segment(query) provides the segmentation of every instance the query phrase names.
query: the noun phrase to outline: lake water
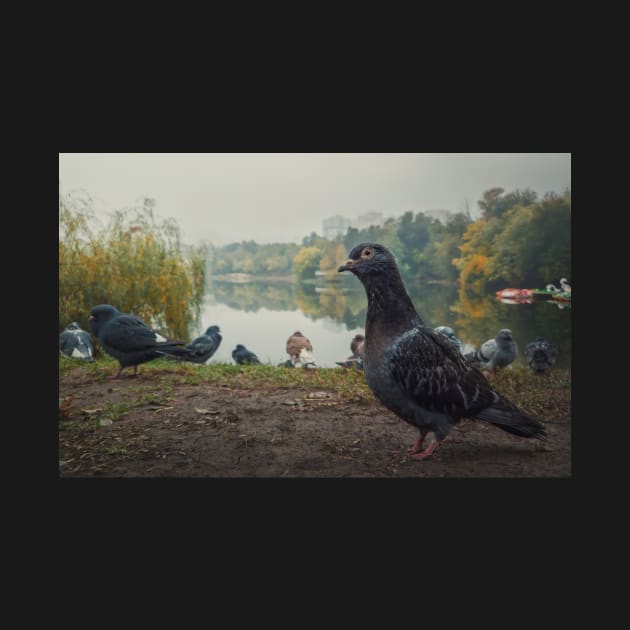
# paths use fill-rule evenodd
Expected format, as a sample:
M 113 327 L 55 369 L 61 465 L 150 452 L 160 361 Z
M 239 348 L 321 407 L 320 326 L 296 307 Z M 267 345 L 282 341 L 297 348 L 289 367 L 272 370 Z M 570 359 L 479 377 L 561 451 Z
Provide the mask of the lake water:
M 209 281 L 198 324 L 193 331 L 193 336 L 203 333 L 207 327 L 214 324 L 220 327 L 223 339 L 220 348 L 209 361 L 233 363 L 231 352 L 239 342 L 255 353 L 263 363 L 280 364 L 288 358 L 285 349 L 287 338 L 298 329 L 311 340 L 318 367 L 337 367 L 335 362 L 345 360 L 350 354 L 350 342 L 355 334 L 363 333 L 367 304 L 365 292 L 359 280 L 347 274 L 332 284 L 319 280 L 317 285 L 309 283 L 271 282 L 232 283 Z M 571 306 L 549 301 L 520 304 L 506 304 L 496 299 L 494 295 L 474 296 L 460 294 L 457 287 L 438 285 L 406 285 L 419 314 L 427 325 L 434 327 L 441 325 L 451 326 L 465 345 L 465 352 L 494 336 L 500 328 L 510 328 L 518 345 L 517 365 L 525 365 L 523 354 L 526 344 L 540 335 L 554 342 L 558 348 L 557 367 L 569 368 L 571 363 Z

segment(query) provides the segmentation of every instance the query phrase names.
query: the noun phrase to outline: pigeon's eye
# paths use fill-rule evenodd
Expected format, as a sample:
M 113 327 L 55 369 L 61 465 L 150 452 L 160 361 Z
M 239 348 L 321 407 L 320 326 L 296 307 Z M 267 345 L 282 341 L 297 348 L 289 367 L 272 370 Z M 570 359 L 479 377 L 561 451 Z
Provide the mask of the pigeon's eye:
M 364 250 L 362 252 L 362 256 L 369 258 L 370 257 L 373 255 L 373 250 L 370 248 L 364 248 Z

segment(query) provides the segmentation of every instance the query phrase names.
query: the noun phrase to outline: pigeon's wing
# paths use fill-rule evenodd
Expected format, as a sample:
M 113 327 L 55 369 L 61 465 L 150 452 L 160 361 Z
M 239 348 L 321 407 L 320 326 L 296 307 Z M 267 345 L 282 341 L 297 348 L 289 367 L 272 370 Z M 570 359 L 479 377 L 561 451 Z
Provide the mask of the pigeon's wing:
M 486 361 L 491 360 L 496 353 L 498 348 L 495 339 L 489 339 L 481 345 L 479 351 L 482 359 Z
M 298 355 L 303 346 L 302 343 L 302 338 L 294 336 L 292 336 L 287 339 L 286 352 L 291 356 Z
M 187 346 L 192 352 L 196 356 L 202 357 L 208 354 L 212 353 L 215 348 L 215 342 L 210 337 L 206 335 L 201 336 L 196 338 Z
M 63 354 L 67 355 L 71 355 L 73 351 L 77 345 L 77 340 L 76 336 L 72 333 L 65 330 L 60 333 L 59 338 L 59 349 Z
M 392 346 L 389 358 L 391 373 L 394 380 L 407 396 L 421 407 L 430 411 L 442 413 L 451 417 L 472 416 L 489 406 L 498 399 L 485 378 L 476 368 L 467 363 L 461 354 L 444 335 L 427 328 L 414 328 L 400 336 Z
M 93 356 L 93 347 L 91 338 L 89 334 L 82 330 L 77 333 L 77 337 L 79 348 L 83 355 L 87 358 Z
M 106 325 L 101 333 L 100 341 L 105 345 L 124 351 L 130 351 L 159 348 L 163 343 L 164 338 L 149 327 L 137 317 L 130 315 L 121 315 L 112 320 Z M 168 341 L 168 345 L 173 345 L 179 343 L 183 345 L 183 342 Z

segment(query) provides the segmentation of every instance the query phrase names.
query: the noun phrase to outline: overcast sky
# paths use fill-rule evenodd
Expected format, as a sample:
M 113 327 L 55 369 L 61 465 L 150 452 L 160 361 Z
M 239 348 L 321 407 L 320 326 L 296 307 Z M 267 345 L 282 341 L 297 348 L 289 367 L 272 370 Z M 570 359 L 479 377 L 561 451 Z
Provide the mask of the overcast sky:
M 463 211 L 467 200 L 474 215 L 483 192 L 495 186 L 507 190 L 531 188 L 541 196 L 550 191 L 561 193 L 571 186 L 569 153 L 519 153 L 403 154 L 375 153 L 344 154 L 274 153 L 269 154 L 133 153 L 61 153 L 59 157 L 60 191 L 65 194 L 83 189 L 94 199 L 96 213 L 103 216 L 109 211 L 133 205 L 148 196 L 156 200 L 155 213 L 162 218 L 173 217 L 178 221 L 185 242 L 192 243 L 205 239 L 219 245 L 234 241 L 255 240 L 261 243 L 297 241 L 314 231 L 322 235 L 322 219 L 337 214 L 352 218 L 371 210 L 382 211 L 386 218 L 398 216 L 405 212 L 441 209 Z

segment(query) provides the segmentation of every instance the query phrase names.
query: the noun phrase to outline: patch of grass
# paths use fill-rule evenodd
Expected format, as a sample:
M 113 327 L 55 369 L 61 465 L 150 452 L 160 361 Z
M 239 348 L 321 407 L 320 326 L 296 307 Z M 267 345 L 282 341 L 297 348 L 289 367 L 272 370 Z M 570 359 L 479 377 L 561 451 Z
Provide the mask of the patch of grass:
M 108 402 L 104 414 L 105 417 L 113 421 L 117 421 L 118 420 L 129 411 L 129 404 L 125 402 L 116 403 Z
M 366 383 L 364 374 L 360 371 L 337 368 L 302 369 L 289 369 L 268 364 L 245 366 L 223 363 L 214 363 L 203 365 L 160 359 L 140 365 L 141 374 L 154 381 L 154 385 L 132 386 L 129 391 L 145 393 L 138 404 L 163 403 L 176 394 L 177 385 L 197 385 L 205 383 L 242 389 L 271 388 L 299 388 L 335 392 L 341 399 L 352 400 L 374 399 Z M 492 385 L 497 391 L 528 412 L 549 417 L 557 412 L 566 414 L 570 406 L 571 370 L 553 370 L 548 374 L 539 375 L 526 368 L 515 367 L 511 369 L 499 370 L 492 380 Z M 107 378 L 118 363 L 112 360 L 100 359 L 90 364 L 80 364 L 80 369 L 96 378 Z M 66 358 L 60 356 L 60 377 L 65 372 Z M 129 410 L 118 408 L 119 416 Z M 127 378 L 124 371 L 121 380 Z

